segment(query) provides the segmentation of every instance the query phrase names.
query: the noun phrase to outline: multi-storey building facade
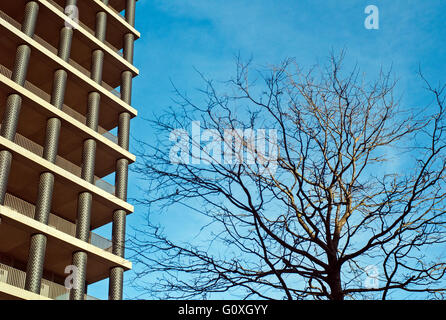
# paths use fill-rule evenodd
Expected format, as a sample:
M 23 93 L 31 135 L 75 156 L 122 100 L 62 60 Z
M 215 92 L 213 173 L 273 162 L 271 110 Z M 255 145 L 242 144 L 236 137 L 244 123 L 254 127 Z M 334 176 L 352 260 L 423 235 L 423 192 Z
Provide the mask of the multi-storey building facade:
M 139 73 L 133 65 L 134 42 L 140 35 L 134 28 L 136 0 L 9 0 L 0 2 L 0 237 L 0 299 L 86 299 L 88 285 L 109 277 L 109 299 L 122 299 L 123 273 L 131 268 L 131 263 L 124 258 L 124 251 L 126 216 L 134 210 L 127 202 L 127 185 L 128 167 L 136 158 L 129 151 L 130 120 L 138 113 L 131 105 L 132 78 Z M 97 235 L 93 230 L 112 222 L 111 241 Z M 114 173 L 115 185 L 107 183 L 102 178 Z M 117 127 L 117 137 L 109 132 Z

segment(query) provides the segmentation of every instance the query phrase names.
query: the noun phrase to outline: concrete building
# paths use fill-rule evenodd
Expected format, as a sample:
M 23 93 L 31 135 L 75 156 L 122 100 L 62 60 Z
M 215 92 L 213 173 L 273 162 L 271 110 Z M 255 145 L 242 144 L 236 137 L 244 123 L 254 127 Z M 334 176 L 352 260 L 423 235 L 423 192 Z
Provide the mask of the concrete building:
M 136 158 L 129 151 L 130 120 L 138 114 L 131 104 L 132 79 L 139 73 L 133 65 L 134 42 L 140 35 L 134 28 L 136 0 L 9 0 L 0 2 L 0 212 L 0 299 L 93 299 L 86 294 L 88 285 L 109 277 L 109 299 L 122 300 L 123 272 L 131 268 L 131 263 L 124 258 L 125 227 L 126 215 L 133 212 L 133 207 L 127 203 L 127 185 L 128 167 Z M 97 235 L 93 230 L 112 222 L 111 241 Z M 105 182 L 102 178 L 114 174 L 114 185 Z M 117 137 L 109 131 L 116 129 Z

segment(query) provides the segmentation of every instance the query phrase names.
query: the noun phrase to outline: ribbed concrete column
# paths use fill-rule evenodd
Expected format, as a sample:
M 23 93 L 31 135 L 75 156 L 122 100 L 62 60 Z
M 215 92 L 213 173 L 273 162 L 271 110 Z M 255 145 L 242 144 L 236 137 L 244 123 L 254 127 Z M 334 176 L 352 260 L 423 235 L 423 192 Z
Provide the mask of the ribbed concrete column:
M 123 210 L 118 210 L 113 213 L 112 242 L 112 249 L 113 253 L 124 258 L 125 249 L 126 212 Z M 127 200 L 128 177 L 128 159 L 119 159 L 116 164 L 115 182 L 116 196 L 125 201 Z M 120 267 L 115 267 L 110 270 L 109 289 L 109 300 L 121 300 L 123 295 L 123 276 L 124 270 Z M 123 149 L 129 150 L 130 116 L 129 112 L 124 112 L 119 115 L 118 136 L 118 143 Z M 124 71 L 121 76 L 121 99 L 131 106 L 132 80 L 132 73 L 129 71 Z M 128 32 L 124 37 L 124 44 L 123 55 L 126 60 L 133 64 L 134 35 Z M 135 21 L 135 0 L 127 0 L 125 14 L 127 22 L 134 27 Z
M 91 192 L 81 192 L 78 197 L 78 203 L 76 227 L 76 237 L 84 241 L 88 242 L 90 237 L 92 196 Z M 82 251 L 78 251 L 73 254 L 73 265 L 77 267 L 79 280 L 80 288 L 70 290 L 70 300 L 83 300 L 86 289 L 87 253 Z M 82 178 L 90 183 L 94 184 L 95 159 L 96 151 L 96 141 L 93 139 L 84 140 L 82 160 Z M 87 105 L 86 125 L 97 132 L 98 127 L 100 104 L 100 94 L 97 92 L 90 92 L 88 96 Z M 98 49 L 92 52 L 92 61 L 91 78 L 99 84 L 102 84 L 104 53 L 102 50 Z M 99 11 L 96 15 L 96 29 L 95 34 L 98 39 L 103 42 L 105 41 L 107 22 L 107 14 Z M 106 5 L 108 1 L 103 1 Z
M 29 252 L 25 289 L 36 293 L 40 293 L 40 288 L 47 240 L 45 234 L 35 234 L 31 236 L 31 244 Z M 54 175 L 50 172 L 43 172 L 40 176 L 35 215 L 34 219 L 47 225 L 52 203 L 54 183 Z M 58 151 L 59 140 L 61 125 L 60 119 L 54 117 L 47 120 L 45 141 L 43 153 L 43 158 L 55 164 Z M 61 110 L 64 102 L 67 78 L 67 71 L 60 69 L 55 71 L 53 79 L 53 84 L 51 98 L 51 104 Z M 72 27 L 65 27 L 60 30 L 58 56 L 65 61 L 68 61 L 70 56 L 73 33 Z M 76 5 L 76 0 L 68 0 L 66 5 Z
M 9 140 L 13 141 L 16 133 L 22 102 L 21 96 L 17 94 L 10 94 L 7 99 L 3 118 L 0 133 L 1 136 Z M 31 52 L 31 48 L 25 44 L 21 44 L 17 48 L 11 79 L 12 80 L 22 86 L 25 84 L 29 61 Z M 2 150 L 0 153 L 0 205 L 4 205 L 5 196 L 7 188 L 12 159 L 12 154 L 6 150 Z M 25 7 L 25 12 L 24 19 L 22 24 L 21 31 L 30 37 L 33 37 L 38 16 L 39 6 L 36 1 L 28 1 Z

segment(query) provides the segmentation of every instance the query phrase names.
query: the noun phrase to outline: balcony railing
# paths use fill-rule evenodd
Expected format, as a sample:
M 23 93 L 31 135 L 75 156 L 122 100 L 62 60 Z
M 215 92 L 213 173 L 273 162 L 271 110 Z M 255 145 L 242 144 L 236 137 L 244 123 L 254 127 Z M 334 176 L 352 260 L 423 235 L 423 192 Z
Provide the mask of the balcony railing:
M 26 274 L 25 272 L 4 264 L 0 263 L 0 282 L 6 283 L 15 287 L 23 289 L 25 288 L 25 282 Z M 68 289 L 61 285 L 53 282 L 46 279 L 42 279 L 41 286 L 40 295 L 44 296 L 51 299 L 60 300 L 69 300 L 69 289 Z M 99 299 L 86 295 L 85 296 L 85 300 L 99 300 Z
M 108 131 L 102 128 L 99 128 L 98 131 L 101 134 L 106 138 L 116 144 L 118 144 L 118 137 L 114 135 Z
M 107 6 L 113 11 L 113 12 L 117 14 L 119 18 L 123 19 L 125 22 L 126 20 L 125 16 L 124 16 L 113 7 L 110 5 Z
M 10 208 L 15 211 L 24 215 L 31 218 L 34 218 L 35 212 L 35 206 L 32 204 L 19 198 L 7 193 L 5 197 L 5 206 Z M 74 237 L 76 236 L 76 225 L 54 214 L 50 213 L 48 225 L 58 230 Z M 112 253 L 112 243 L 111 241 L 92 232 L 90 232 L 90 236 L 89 243 L 99 248 Z

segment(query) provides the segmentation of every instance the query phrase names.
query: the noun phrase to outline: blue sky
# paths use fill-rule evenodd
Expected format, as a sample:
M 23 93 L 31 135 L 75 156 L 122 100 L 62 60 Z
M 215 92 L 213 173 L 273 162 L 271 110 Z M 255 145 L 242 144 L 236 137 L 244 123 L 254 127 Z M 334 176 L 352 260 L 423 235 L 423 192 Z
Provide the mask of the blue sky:
M 392 66 L 394 73 L 400 80 L 397 90 L 403 97 L 402 103 L 410 107 L 424 106 L 430 101 L 423 90 L 421 81 L 416 74 L 419 66 L 432 83 L 446 82 L 446 20 L 444 16 L 446 4 L 443 0 L 248 0 L 139 0 L 137 6 L 136 27 L 141 33 L 141 39 L 135 43 L 135 65 L 140 69 L 140 76 L 134 80 L 133 106 L 139 111 L 139 117 L 131 121 L 133 139 L 149 140 L 155 138 L 144 118 L 151 118 L 153 113 L 161 112 L 171 104 L 172 92 L 171 80 L 182 90 L 191 93 L 202 84 L 194 67 L 209 77 L 218 80 L 227 80 L 235 72 L 234 57 L 239 51 L 244 58 L 253 57 L 255 65 L 279 64 L 285 57 L 293 57 L 300 65 L 307 67 L 325 60 L 331 50 L 338 52 L 343 49 L 347 50 L 346 62 L 352 65 L 357 63 L 366 74 L 372 77 L 378 73 L 381 66 L 385 69 Z M 172 211 L 165 220 L 166 228 L 172 231 L 181 229 L 184 235 L 194 216 Z M 363 10 L 369 5 L 375 5 L 379 8 L 380 30 L 368 30 L 363 26 L 366 15 Z M 103 299 L 107 298 L 107 280 L 90 286 L 89 293 Z M 135 213 L 128 217 L 128 231 L 144 220 L 145 209 L 136 207 Z M 129 183 L 129 197 L 138 197 L 137 178 L 131 173 Z M 100 229 L 100 234 L 111 237 L 110 225 Z M 136 294 L 130 289 L 125 289 L 125 297 L 130 298 Z

